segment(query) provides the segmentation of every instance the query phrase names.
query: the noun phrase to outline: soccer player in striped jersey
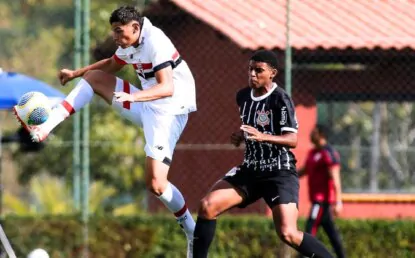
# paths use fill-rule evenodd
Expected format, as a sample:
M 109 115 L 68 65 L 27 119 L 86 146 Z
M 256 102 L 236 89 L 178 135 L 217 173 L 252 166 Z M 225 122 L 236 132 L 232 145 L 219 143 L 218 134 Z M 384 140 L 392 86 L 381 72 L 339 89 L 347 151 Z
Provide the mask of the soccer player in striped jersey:
M 332 256 L 322 243 L 309 234 L 297 230 L 299 184 L 295 156 L 289 149 L 296 147 L 298 125 L 293 102 L 289 95 L 272 80 L 277 74 L 277 57 L 273 51 L 261 50 L 254 53 L 249 62 L 248 71 L 250 87 L 244 88 L 237 93 L 236 99 L 242 124 L 239 131 L 231 135 L 231 140 L 234 145 L 238 145 L 245 140 L 245 152 L 242 164 L 230 170 L 222 179 L 218 181 L 201 201 L 194 236 L 194 258 L 206 258 L 209 247 L 213 239 L 218 215 L 234 207 L 243 208 L 263 198 L 272 211 L 276 231 L 281 240 L 293 247 L 301 254 L 308 257 L 317 257 L 328 258 Z
M 340 171 L 340 157 L 338 153 L 329 143 L 327 139 L 328 133 L 328 129 L 324 126 L 318 123 L 309 136 L 314 146 L 309 152 L 306 159 L 305 166 L 299 170 L 299 176 L 307 175 L 308 183 L 309 197 L 312 204 L 309 217 L 306 226 L 306 232 L 316 236 L 318 227 L 321 225 L 326 233 L 338 258 L 344 258 L 345 254 L 340 235 L 334 223 L 334 219 L 333 215 L 339 215 L 342 210 L 342 195 Z
M 58 75 L 62 85 L 75 78 L 82 77 L 75 87 L 61 104 L 53 110 L 48 120 L 40 126 L 29 126 L 19 119 L 22 124 L 31 134 L 34 141 L 43 141 L 53 129 L 68 117 L 79 110 L 91 101 L 94 94 L 98 95 L 111 105 L 124 117 L 130 120 L 138 126 L 143 128 L 146 143 L 144 148 L 146 155 L 146 183 L 149 190 L 159 198 L 174 215 L 188 238 L 188 258 L 192 255 L 192 241 L 195 222 L 186 206 L 185 201 L 180 191 L 168 181 L 167 177 L 175 146 L 187 122 L 189 113 L 196 110 L 195 83 L 190 69 L 168 37 L 160 29 L 156 27 L 146 18 L 141 16 L 134 7 L 125 6 L 117 9 L 111 14 L 109 22 L 112 28 L 113 38 L 118 47 L 117 51 L 113 56 L 77 70 L 62 69 Z M 128 63 L 133 66 L 141 83 L 142 90 L 113 75 Z M 107 133 L 111 138 L 111 132 Z M 18 118 L 19 114 L 15 112 Z

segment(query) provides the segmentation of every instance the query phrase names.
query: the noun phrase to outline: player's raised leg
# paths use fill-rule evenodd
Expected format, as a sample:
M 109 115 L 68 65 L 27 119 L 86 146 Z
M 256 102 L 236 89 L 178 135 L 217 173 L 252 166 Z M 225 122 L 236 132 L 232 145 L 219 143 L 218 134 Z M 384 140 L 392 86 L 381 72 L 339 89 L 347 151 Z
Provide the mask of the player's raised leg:
M 304 233 L 298 230 L 297 225 L 298 211 L 296 203 L 288 203 L 286 204 L 280 204 L 275 206 L 272 210 L 273 218 L 277 233 L 281 240 L 287 244 L 291 246 L 303 255 L 307 257 L 320 258 L 331 258 L 333 257 L 330 252 L 326 249 L 322 243 L 308 233 Z
M 92 100 L 94 93 L 102 97 L 107 103 L 111 104 L 112 98 L 116 83 L 116 78 L 114 75 L 98 70 L 92 70 L 85 73 L 72 91 L 68 95 L 62 103 L 61 103 L 52 110 L 51 114 L 46 122 L 38 126 L 29 126 L 24 124 L 23 120 L 19 118 L 19 114 L 15 109 L 15 113 L 19 120 L 25 128 L 29 129 L 30 132 L 34 141 L 39 142 L 45 140 L 51 131 L 68 117 L 78 111 Z
M 194 235 L 193 258 L 206 258 L 208 254 L 208 251 L 215 234 L 216 226 L 216 220 L 217 216 L 229 209 L 243 202 L 243 195 L 236 190 L 231 184 L 223 180 L 217 182 L 206 196 L 201 200 Z

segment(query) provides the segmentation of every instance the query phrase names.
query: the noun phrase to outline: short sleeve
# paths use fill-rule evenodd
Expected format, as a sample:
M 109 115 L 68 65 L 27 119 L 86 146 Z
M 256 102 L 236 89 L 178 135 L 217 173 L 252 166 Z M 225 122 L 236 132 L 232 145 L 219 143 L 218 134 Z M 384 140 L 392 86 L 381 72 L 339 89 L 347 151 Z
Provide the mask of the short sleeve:
M 118 47 L 118 48 L 113 56 L 113 58 L 117 63 L 121 65 L 125 65 L 127 64 L 128 56 L 125 52 L 126 51 L 121 48 L 122 47 Z
M 151 38 L 148 43 L 151 44 L 150 51 L 151 60 L 153 67 L 153 71 L 156 72 L 166 67 L 171 66 L 174 68 L 177 60 L 181 57 L 178 52 L 169 38 L 160 30 L 157 30 L 152 33 Z
M 340 157 L 337 151 L 331 147 L 329 147 L 325 149 L 324 154 L 324 160 L 325 164 L 329 167 L 331 167 L 335 165 L 339 165 L 340 163 Z
M 279 115 L 279 125 L 281 129 L 281 133 L 286 132 L 290 132 L 297 133 L 298 129 L 298 123 L 294 104 L 292 100 L 288 95 L 289 94 L 282 94 L 278 101 L 277 108 L 277 112 Z

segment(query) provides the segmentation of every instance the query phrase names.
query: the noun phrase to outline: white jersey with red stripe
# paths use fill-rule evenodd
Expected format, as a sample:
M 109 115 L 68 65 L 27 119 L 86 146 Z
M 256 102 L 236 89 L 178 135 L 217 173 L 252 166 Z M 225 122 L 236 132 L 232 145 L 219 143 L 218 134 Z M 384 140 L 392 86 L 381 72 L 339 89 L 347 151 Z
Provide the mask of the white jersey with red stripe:
M 119 64 L 132 64 L 141 83 L 141 88 L 146 89 L 150 88 L 158 84 L 154 73 L 170 65 L 173 67 L 173 77 L 174 91 L 173 96 L 146 102 L 143 103 L 155 111 L 167 114 L 185 114 L 196 111 L 196 103 L 195 84 L 193 76 L 186 62 L 182 58 L 169 38 L 165 35 L 163 31 L 156 27 L 145 17 L 144 20 L 139 41 L 141 43 L 136 48 L 132 46 L 124 49 L 119 47 L 113 57 Z

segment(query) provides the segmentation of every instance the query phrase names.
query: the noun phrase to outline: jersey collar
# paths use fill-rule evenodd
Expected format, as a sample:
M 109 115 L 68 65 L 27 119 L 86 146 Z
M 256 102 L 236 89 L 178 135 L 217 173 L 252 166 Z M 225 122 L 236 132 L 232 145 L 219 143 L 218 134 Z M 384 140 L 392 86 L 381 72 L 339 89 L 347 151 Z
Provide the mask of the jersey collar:
M 253 94 L 253 90 L 251 90 L 251 96 L 252 100 L 256 101 L 260 101 L 264 99 L 270 95 L 278 86 L 274 81 L 273 84 L 273 85 L 270 91 L 265 94 L 258 97 L 255 97 Z
M 137 48 L 138 48 L 142 45 L 144 40 L 147 36 L 148 33 L 153 25 L 152 24 L 148 18 L 144 17 L 143 19 L 144 19 L 139 39 L 139 44 Z

